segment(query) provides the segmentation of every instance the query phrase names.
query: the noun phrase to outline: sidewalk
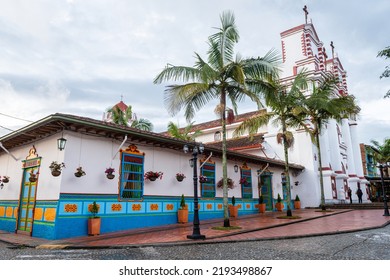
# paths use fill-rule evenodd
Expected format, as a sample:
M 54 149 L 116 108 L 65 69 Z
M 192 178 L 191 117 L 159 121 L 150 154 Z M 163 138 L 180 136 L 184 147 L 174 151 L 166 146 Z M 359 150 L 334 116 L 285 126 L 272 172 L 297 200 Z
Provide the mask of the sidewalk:
M 302 217 L 298 219 L 282 219 L 276 218 L 286 214 L 278 212 L 268 212 L 264 214 L 253 214 L 230 219 L 231 226 L 239 226 L 241 229 L 227 230 L 212 229 L 214 227 L 223 225 L 222 219 L 205 220 L 200 222 L 201 234 L 206 236 L 206 240 L 193 240 L 187 239 L 187 235 L 192 234 L 192 223 L 184 224 L 177 224 L 104 234 L 97 236 L 88 236 L 57 240 L 50 240 L 35 238 L 29 236 L 0 231 L 0 240 L 15 246 L 24 246 L 49 249 L 68 248 L 68 249 L 95 248 L 133 247 L 148 246 L 156 246 L 205 243 L 228 242 L 233 242 L 253 240 L 278 239 L 314 236 L 357 231 L 382 227 L 390 223 L 390 217 L 383 217 L 383 210 L 334 210 L 324 213 L 314 209 L 306 209 L 302 210 L 294 210 L 292 215 Z

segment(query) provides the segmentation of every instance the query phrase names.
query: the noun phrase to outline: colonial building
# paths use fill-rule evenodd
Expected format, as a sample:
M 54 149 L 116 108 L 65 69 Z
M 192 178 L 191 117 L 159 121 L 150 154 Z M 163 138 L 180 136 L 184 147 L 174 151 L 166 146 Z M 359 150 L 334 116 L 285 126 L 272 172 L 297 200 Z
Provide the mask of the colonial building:
M 92 205 L 95 200 L 99 209 L 97 215 L 101 217 L 101 233 L 144 227 L 176 223 L 181 196 L 184 195 L 190 211 L 189 220 L 192 220 L 194 187 L 193 170 L 188 163 L 192 156 L 183 152 L 183 146 L 195 144 L 154 133 L 83 117 L 61 114 L 54 114 L 0 138 L 0 173 L 1 179 L 0 200 L 0 229 L 18 233 L 51 239 L 56 239 L 87 235 L 87 221 L 92 215 Z M 229 191 L 229 198 L 235 196 L 240 215 L 257 213 L 258 193 L 257 174 L 271 167 L 280 178 L 284 163 L 280 160 L 228 151 L 228 164 L 229 176 L 236 186 Z M 199 204 L 201 220 L 223 216 L 222 190 L 218 186 L 218 182 L 222 176 L 221 157 L 221 149 L 206 145 L 204 153 L 198 157 L 199 174 L 207 177 L 207 182 L 197 183 L 200 200 Z M 50 168 L 53 162 L 65 165 L 60 174 L 54 174 Z M 147 175 L 149 171 L 162 175 L 155 182 Z M 115 178 L 107 179 L 107 169 L 115 169 Z M 183 173 L 186 178 L 180 183 L 176 178 L 176 173 Z M 292 169 L 298 172 L 304 170 L 302 165 L 293 165 Z M 84 177 L 76 174 L 80 166 L 85 173 Z M 62 144 L 66 138 L 66 147 L 57 145 L 59 140 Z M 246 183 L 240 185 L 240 180 L 245 177 Z

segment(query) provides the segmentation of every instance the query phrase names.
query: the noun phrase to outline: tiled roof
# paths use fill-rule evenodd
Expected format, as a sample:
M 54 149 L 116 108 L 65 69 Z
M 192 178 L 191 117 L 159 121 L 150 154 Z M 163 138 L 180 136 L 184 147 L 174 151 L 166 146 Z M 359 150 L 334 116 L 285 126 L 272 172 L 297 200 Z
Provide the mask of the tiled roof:
M 246 149 L 258 148 L 262 147 L 262 143 L 264 139 L 263 134 L 258 134 L 252 137 L 251 139 L 249 136 L 243 136 L 243 137 L 227 139 L 226 143 L 227 147 L 227 149 L 232 150 L 237 150 L 235 151 Z M 218 141 L 216 142 L 211 142 L 207 143 L 208 146 L 212 146 L 217 148 L 221 148 L 222 146 L 222 141 Z
M 117 107 L 122 111 L 124 111 L 129 107 L 122 101 L 120 101 L 120 102 L 113 106 L 114 107 L 112 108 Z
M 221 119 L 215 119 L 215 120 L 198 124 L 197 125 L 193 125 L 192 130 L 192 131 L 201 130 L 212 129 L 210 128 L 220 127 L 221 125 Z M 259 112 L 260 111 L 251 111 L 253 112 L 249 112 L 237 115 L 234 120 L 233 123 L 236 123 L 241 122 L 251 117 Z
M 97 120 L 85 117 L 57 113 L 48 116 L 16 131 L 10 133 L 0 138 L 0 143 L 8 150 L 18 147 L 30 144 L 63 131 L 69 131 L 102 137 L 109 139 L 112 138 L 122 141 L 126 138 L 128 143 L 140 143 L 162 148 L 177 150 L 182 150 L 184 145 L 188 144 L 193 145 L 194 143 L 177 139 L 157 133 L 144 131 L 137 129 Z M 257 164 L 262 164 L 267 163 L 271 166 L 279 167 L 280 168 L 284 166 L 284 162 L 263 157 L 242 153 L 229 149 L 227 152 L 228 159 Z M 214 157 L 222 158 L 222 152 L 221 147 L 205 144 L 205 153 L 212 153 Z M 303 170 L 304 166 L 293 164 L 289 167 L 296 170 Z M 5 152 L 0 148 L 0 153 Z M 247 140 L 240 140 L 244 142 Z

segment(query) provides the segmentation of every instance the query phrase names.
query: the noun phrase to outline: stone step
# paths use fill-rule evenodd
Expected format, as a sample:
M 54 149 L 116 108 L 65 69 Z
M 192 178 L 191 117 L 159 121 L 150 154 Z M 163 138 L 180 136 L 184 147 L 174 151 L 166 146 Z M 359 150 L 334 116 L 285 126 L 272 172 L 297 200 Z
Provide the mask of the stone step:
M 351 203 L 335 204 L 326 204 L 326 208 L 335 209 L 384 209 L 384 204 L 381 202 L 375 202 L 373 203 L 355 203 L 349 204 Z

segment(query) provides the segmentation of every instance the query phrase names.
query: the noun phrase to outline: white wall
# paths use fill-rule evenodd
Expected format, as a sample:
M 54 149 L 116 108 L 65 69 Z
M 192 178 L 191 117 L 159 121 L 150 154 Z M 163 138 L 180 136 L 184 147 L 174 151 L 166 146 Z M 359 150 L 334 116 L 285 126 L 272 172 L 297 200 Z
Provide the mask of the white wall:
M 62 162 L 63 156 L 63 150 L 62 152 L 57 149 L 57 138 L 62 137 L 58 134 L 25 146 L 9 150 L 19 161 L 15 161 L 12 157 L 5 153 L 1 154 L 0 159 L 0 175 L 6 175 L 10 177 L 10 182 L 6 184 L 2 190 L 0 190 L 0 200 L 18 200 L 22 184 L 23 175 L 22 160 L 25 160 L 28 155 L 30 149 L 34 144 L 38 156 L 42 157 L 38 180 L 38 188 L 36 198 L 38 200 L 52 200 L 58 199 L 61 180 L 61 176 L 57 178 L 52 176 L 49 167 L 52 161 Z

